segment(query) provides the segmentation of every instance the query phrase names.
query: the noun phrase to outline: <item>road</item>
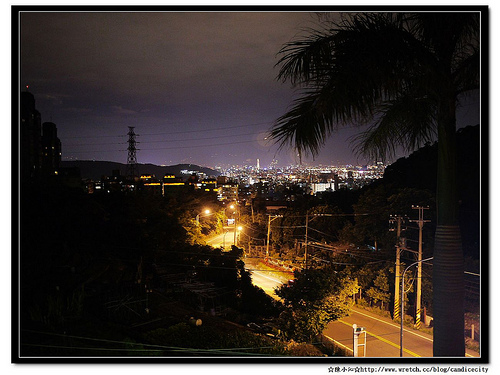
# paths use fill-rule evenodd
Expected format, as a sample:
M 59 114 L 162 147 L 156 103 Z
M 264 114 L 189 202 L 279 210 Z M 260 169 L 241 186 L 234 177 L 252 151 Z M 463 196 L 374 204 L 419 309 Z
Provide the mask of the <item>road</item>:
M 259 265 L 259 260 L 255 259 L 245 259 L 245 268 L 250 271 L 253 284 L 264 290 L 267 294 L 276 299 L 280 298 L 275 294 L 274 289 L 278 287 L 288 280 L 292 276 L 288 273 L 278 272 L 268 269 Z M 221 247 L 228 251 L 234 243 L 234 226 L 225 226 L 223 232 L 223 233 L 212 237 L 205 242 L 209 245 L 216 248 Z
M 366 331 L 366 357 L 400 357 L 400 325 L 393 322 L 391 319 L 378 316 L 357 308 L 352 308 L 350 316 L 329 324 L 324 332 L 325 335 L 334 340 L 343 346 L 349 348 L 349 352 L 352 353 L 353 345 L 353 330 L 352 325 L 356 323 L 358 327 L 364 327 Z M 431 335 L 405 327 L 403 337 L 403 357 L 433 357 L 432 339 Z M 477 357 L 479 354 L 467 349 L 467 357 Z M 359 355 L 363 357 L 363 347 L 359 347 Z
M 291 277 L 294 277 L 288 273 L 273 271 L 275 270 L 266 269 L 259 264 L 259 260 L 255 259 L 245 259 L 245 268 L 250 271 L 252 279 L 252 283 L 264 290 L 267 294 L 276 299 L 280 298 L 275 294 L 274 289 L 280 286 Z M 205 242 L 209 245 L 216 248 L 221 247 L 227 250 L 234 244 L 234 226 L 225 226 L 222 234 L 212 237 Z
M 245 268 L 251 273 L 252 281 L 254 285 L 259 287 L 264 290 L 267 294 L 276 299 L 281 299 L 275 294 L 274 289 L 280 286 L 284 283 L 288 282 L 289 278 L 293 278 L 293 274 L 287 272 L 283 272 L 271 269 L 270 267 L 267 267 L 261 263 L 259 259 L 245 258 Z
M 327 327 L 323 333 L 341 346 L 348 348 L 349 353 L 352 353 L 353 345 L 353 323 L 360 327 L 364 327 L 366 332 L 366 346 L 359 348 L 359 355 L 363 357 L 365 347 L 366 348 L 366 357 L 400 357 L 400 325 L 387 318 L 381 317 L 358 308 L 352 307 L 350 316 L 331 323 Z M 246 259 L 245 268 L 251 271 L 252 280 L 253 284 L 261 288 L 269 295 L 276 299 L 280 299 L 273 290 L 286 282 L 290 275 L 261 267 L 258 260 Z M 403 341 L 403 357 L 433 357 L 432 336 L 428 334 L 408 328 L 404 328 Z M 215 247 L 226 245 L 226 248 L 232 245 L 234 236 L 233 227 L 225 227 L 228 232 L 224 235 L 219 235 L 211 239 L 209 244 Z M 478 357 L 480 354 L 467 349 L 466 357 Z
M 234 226 L 225 226 L 223 229 L 223 233 L 212 237 L 206 241 L 207 245 L 217 248 L 221 247 L 225 249 L 230 249 L 231 247 L 234 243 Z
M 252 270 L 251 275 L 253 284 L 259 287 L 264 290 L 267 294 L 276 299 L 280 299 L 275 293 L 274 289 L 282 285 L 282 281 L 274 277 L 270 272 L 259 270 Z

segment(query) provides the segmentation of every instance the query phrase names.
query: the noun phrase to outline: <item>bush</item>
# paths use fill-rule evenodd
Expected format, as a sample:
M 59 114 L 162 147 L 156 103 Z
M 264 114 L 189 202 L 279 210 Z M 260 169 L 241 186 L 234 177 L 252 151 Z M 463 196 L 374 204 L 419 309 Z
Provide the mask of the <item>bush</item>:
M 151 344 L 165 346 L 170 348 L 165 348 L 167 355 L 185 355 L 222 356 L 262 354 L 267 355 L 282 355 L 286 354 L 286 349 L 284 344 L 264 336 L 243 330 L 226 330 L 218 328 L 205 326 L 194 327 L 184 323 L 180 323 L 168 328 L 162 328 L 148 332 L 145 336 L 145 340 Z

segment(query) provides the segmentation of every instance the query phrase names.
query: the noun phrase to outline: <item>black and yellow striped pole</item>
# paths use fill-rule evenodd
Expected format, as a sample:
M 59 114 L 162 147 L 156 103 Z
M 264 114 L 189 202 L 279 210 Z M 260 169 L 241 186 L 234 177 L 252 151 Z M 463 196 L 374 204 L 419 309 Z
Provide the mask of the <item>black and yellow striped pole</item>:
M 415 328 L 420 330 L 421 324 L 421 300 L 422 290 L 421 292 L 422 286 L 422 244 L 423 244 L 422 240 L 423 226 L 425 222 L 429 222 L 429 220 L 423 220 L 423 210 L 429 207 L 412 206 L 413 209 L 419 209 L 419 217 L 418 221 L 419 231 L 419 240 L 418 257 L 417 280 L 416 310 L 415 323 Z
M 405 293 L 404 286 L 404 281 L 405 275 L 408 270 L 408 269 L 417 264 L 421 265 L 422 263 L 433 259 L 433 257 L 431 257 L 426 259 L 415 262 L 406 267 L 402 274 L 401 279 L 401 310 L 404 311 L 404 297 Z M 401 319 L 400 328 L 400 357 L 403 357 L 403 318 Z
M 419 263 L 417 267 L 417 287 L 416 306 L 415 327 L 416 329 L 420 329 L 421 325 L 421 304 L 422 272 L 422 253 L 421 238 L 422 232 L 420 228 L 420 232 L 419 237 L 420 237 L 419 244 L 418 261 Z
M 394 305 L 394 320 L 399 320 L 400 316 L 400 278 L 401 272 L 400 268 L 401 264 L 400 265 L 401 245 L 401 237 L 400 239 L 401 231 L 401 227 L 402 217 L 398 215 L 394 220 L 391 214 L 391 224 L 395 221 L 397 222 L 396 251 L 395 278 L 395 282 Z
M 395 272 L 395 287 L 394 308 L 394 320 L 399 320 L 400 316 L 400 251 L 399 246 L 395 249 L 397 249 L 396 261 Z

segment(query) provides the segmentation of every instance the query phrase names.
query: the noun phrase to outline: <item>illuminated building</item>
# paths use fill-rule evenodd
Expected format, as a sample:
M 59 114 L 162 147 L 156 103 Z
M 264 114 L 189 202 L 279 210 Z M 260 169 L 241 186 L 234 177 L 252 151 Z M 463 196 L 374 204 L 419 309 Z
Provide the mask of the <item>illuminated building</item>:
M 200 187 L 202 191 L 214 193 L 218 193 L 217 179 L 205 179 L 201 181 L 201 185 Z
M 238 184 L 234 182 L 225 182 L 219 185 L 218 186 L 218 195 L 217 197 L 219 201 L 233 201 L 237 202 L 238 200 Z
M 179 178 L 174 175 L 166 175 L 163 177 L 162 186 L 161 184 L 162 190 L 162 195 L 164 195 L 181 190 L 186 188 L 186 184 L 183 182 L 182 178 Z

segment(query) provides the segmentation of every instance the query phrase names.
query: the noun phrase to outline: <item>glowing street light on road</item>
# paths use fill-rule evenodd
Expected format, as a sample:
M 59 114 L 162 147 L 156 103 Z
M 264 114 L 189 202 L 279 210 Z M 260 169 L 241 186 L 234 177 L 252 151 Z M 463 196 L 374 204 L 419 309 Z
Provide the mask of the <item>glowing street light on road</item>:
M 206 216 L 210 215 L 211 212 L 210 209 L 205 209 L 203 212 L 205 215 Z M 197 214 L 196 217 L 196 222 L 198 226 L 199 224 L 199 222 L 200 214 Z

